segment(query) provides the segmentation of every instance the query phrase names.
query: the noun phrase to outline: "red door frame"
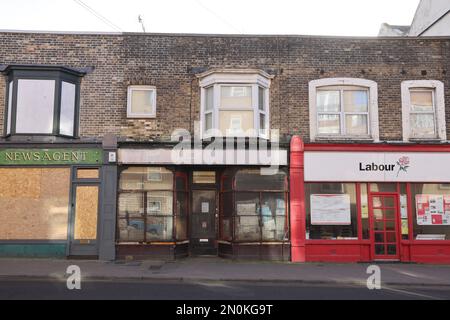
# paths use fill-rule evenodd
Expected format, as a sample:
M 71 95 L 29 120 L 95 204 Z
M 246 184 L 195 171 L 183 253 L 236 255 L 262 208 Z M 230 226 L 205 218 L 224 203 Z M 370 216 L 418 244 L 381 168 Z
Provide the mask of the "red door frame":
M 399 194 L 396 192 L 369 192 L 368 196 L 369 208 L 369 216 L 371 251 L 371 259 L 375 261 L 379 260 L 400 261 L 401 256 L 400 247 L 401 235 L 401 231 L 399 228 L 400 221 L 399 223 Z M 389 255 L 385 253 L 384 255 L 377 255 L 375 252 L 375 221 L 373 213 L 373 197 L 379 197 L 381 198 L 390 197 L 394 198 L 395 220 L 395 227 L 396 243 L 395 241 L 396 249 L 396 255 Z M 386 224 L 384 230 L 384 235 L 386 235 Z M 387 240 L 385 237 L 384 243 L 386 246 Z M 381 210 L 385 209 L 383 206 Z

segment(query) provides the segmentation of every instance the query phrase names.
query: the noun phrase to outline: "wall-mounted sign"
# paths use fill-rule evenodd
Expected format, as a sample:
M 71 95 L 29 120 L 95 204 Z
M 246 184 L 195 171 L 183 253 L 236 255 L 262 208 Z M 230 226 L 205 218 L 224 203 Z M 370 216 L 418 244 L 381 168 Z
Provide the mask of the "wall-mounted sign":
M 417 225 L 450 225 L 450 196 L 444 195 L 428 195 L 420 194 L 416 196 L 416 205 Z
M 0 165 L 63 165 L 86 164 L 95 165 L 102 164 L 102 149 L 85 149 L 79 148 L 81 149 L 6 149 L 0 150 Z
M 351 225 L 351 220 L 350 197 L 348 194 L 328 194 L 330 195 L 322 194 L 312 194 L 311 197 L 311 225 Z
M 353 182 L 357 181 L 372 182 L 446 182 L 450 181 L 450 170 L 446 170 L 450 161 L 450 153 L 440 153 L 422 152 L 406 153 L 384 152 L 305 152 L 305 180 L 313 182 Z

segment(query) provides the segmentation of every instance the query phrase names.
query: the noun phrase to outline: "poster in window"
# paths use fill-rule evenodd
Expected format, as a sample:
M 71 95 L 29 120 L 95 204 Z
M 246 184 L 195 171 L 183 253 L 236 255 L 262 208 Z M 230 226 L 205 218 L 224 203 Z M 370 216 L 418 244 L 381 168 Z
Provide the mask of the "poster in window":
M 346 194 L 333 195 L 319 194 L 312 194 L 311 197 L 311 225 L 351 225 L 351 218 L 350 195 Z
M 417 225 L 450 225 L 450 196 L 440 195 L 420 195 L 416 195 L 416 207 Z

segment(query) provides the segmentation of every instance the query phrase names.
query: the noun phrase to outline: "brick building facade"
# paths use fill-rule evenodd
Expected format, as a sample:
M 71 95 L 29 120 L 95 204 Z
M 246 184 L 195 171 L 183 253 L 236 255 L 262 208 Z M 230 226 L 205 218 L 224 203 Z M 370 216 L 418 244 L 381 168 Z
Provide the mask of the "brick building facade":
M 84 252 L 82 248 L 74 253 L 98 256 L 105 259 L 128 255 L 145 256 L 150 249 L 164 256 L 189 255 L 189 228 L 185 226 L 187 235 L 181 238 L 165 238 L 168 249 L 160 249 L 160 240 L 147 241 L 147 235 L 129 242 L 140 243 L 125 250 L 114 248 L 120 239 L 120 218 L 120 201 L 116 186 L 121 190 L 120 173 L 137 175 L 145 164 L 134 159 L 128 163 L 122 161 L 120 151 L 136 148 L 157 153 L 166 148 L 174 129 L 184 128 L 194 135 L 195 124 L 202 116 L 201 83 L 209 70 L 257 70 L 269 81 L 270 129 L 279 129 L 282 149 L 288 151 L 292 136 L 300 136 L 307 148 L 301 150 L 327 151 L 361 146 L 362 150 L 377 152 L 379 145 L 399 146 L 399 152 L 422 152 L 434 147 L 440 153 L 447 152 L 447 138 L 405 142 L 402 118 L 402 83 L 406 81 L 434 80 L 443 84 L 443 91 L 446 137 L 450 136 L 450 75 L 450 38 L 366 38 L 287 36 L 250 36 L 139 34 L 128 33 L 114 34 L 87 34 L 12 32 L 0 32 L 0 64 L 6 66 L 60 66 L 79 70 L 90 69 L 81 76 L 79 95 L 79 137 L 74 137 L 5 134 L 8 77 L 0 77 L 0 131 L 5 132 L 0 141 L 0 149 L 40 149 L 65 148 L 69 150 L 90 147 L 102 153 L 102 161 L 95 163 L 73 163 L 69 165 L 71 172 L 70 185 L 88 183 L 98 186 L 99 200 L 98 238 L 94 242 L 79 238 L 78 245 L 93 243 L 97 249 Z M 377 84 L 379 140 L 329 136 L 316 141 L 310 134 L 310 83 L 316 79 L 368 79 Z M 287 209 L 289 200 L 281 208 L 280 199 L 276 197 L 276 210 L 284 208 L 286 217 L 282 249 L 259 248 L 256 253 L 239 244 L 254 242 L 264 246 L 263 236 L 257 241 L 234 241 L 235 230 L 229 240 L 214 236 L 196 239 L 213 242 L 216 249 L 222 245 L 222 256 L 265 257 L 288 260 L 308 260 L 307 232 L 298 237 L 288 234 L 295 219 L 305 219 L 305 212 L 301 216 Z M 182 167 L 156 160 L 147 164 L 149 168 L 157 166 L 172 173 L 175 181 L 178 176 L 185 175 L 186 190 L 173 186 L 163 190 L 174 194 L 186 192 L 188 207 L 194 202 L 192 191 L 198 189 L 199 193 L 214 190 L 216 194 L 213 200 L 221 214 L 222 197 L 226 192 L 222 180 L 229 176 L 232 181 L 239 181 L 240 170 L 249 170 L 260 167 L 261 163 L 252 163 L 246 166 L 230 168 L 222 163 L 217 166 L 214 187 L 205 182 L 195 186 L 194 172 L 207 172 L 211 167 L 192 164 Z M 127 89 L 135 84 L 156 87 L 156 117 L 127 118 Z M 348 236 L 348 241 L 358 241 L 353 249 L 337 249 L 324 242 L 324 251 L 341 253 L 345 261 L 373 260 L 374 253 L 346 257 L 345 252 L 362 248 L 374 250 L 373 235 L 365 239 L 360 221 L 357 228 L 359 236 Z M 144 210 L 163 210 L 164 200 L 149 201 L 152 196 L 145 187 L 141 197 L 146 197 Z M 78 165 L 97 168 L 102 172 L 97 178 L 77 178 Z M 8 246 L 11 239 L 17 246 L 23 240 L 28 244 L 45 239 L 18 239 L 3 237 L 1 242 Z M 76 219 L 69 207 L 68 238 L 76 229 Z M 142 222 L 145 228 L 156 225 L 146 216 L 134 221 L 134 229 Z M 72 206 L 77 201 L 73 185 L 67 195 Z M 310 252 L 312 259 L 327 260 L 328 253 L 315 254 Z M 221 217 L 214 224 L 218 233 L 224 232 Z M 294 253 L 291 244 L 298 240 L 302 253 Z M 108 156 L 119 149 L 118 164 Z M 448 259 L 449 247 L 436 249 Z M 2 164 L 5 170 L 11 166 L 22 167 L 23 163 Z M 362 183 L 372 181 L 355 181 L 358 197 Z M 236 221 L 239 217 L 235 206 L 231 220 Z M 258 194 L 264 199 L 264 190 L 251 190 Z M 400 189 L 404 186 L 398 181 L 390 181 Z M 289 197 L 289 190 L 281 188 L 278 193 L 285 193 Z M 174 213 L 173 221 L 185 219 Z M 290 164 L 286 162 L 284 168 L 287 174 Z M 262 212 L 262 202 L 255 207 Z M 66 255 L 71 255 L 70 249 L 64 248 Z M 232 194 L 240 193 L 238 189 L 231 189 Z M 164 230 L 176 234 L 174 228 Z M 310 202 L 302 195 L 301 202 Z M 149 209 L 150 203 L 158 209 Z M 407 260 L 413 260 L 409 251 Z M 160 178 L 170 174 L 162 172 Z M 154 227 L 157 235 L 160 227 Z M 393 147 L 388 152 L 398 151 Z M 388 242 L 383 242 L 387 251 Z M 361 216 L 360 207 L 356 215 Z M 15 252 L 9 247 L 7 252 Z

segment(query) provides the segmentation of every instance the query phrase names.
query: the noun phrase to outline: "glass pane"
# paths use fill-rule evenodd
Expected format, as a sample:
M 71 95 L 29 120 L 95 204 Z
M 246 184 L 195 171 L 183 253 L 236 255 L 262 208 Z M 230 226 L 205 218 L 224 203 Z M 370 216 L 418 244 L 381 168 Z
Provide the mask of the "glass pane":
M 375 242 L 378 243 L 384 243 L 385 241 L 384 233 L 375 233 Z
M 273 175 L 261 175 L 260 170 L 248 169 L 242 169 L 237 172 L 235 176 L 235 180 L 236 190 L 244 190 L 248 191 L 259 190 L 269 190 L 274 191 L 278 190 L 283 191 L 285 190 L 285 183 L 286 175 L 283 171 Z
M 195 213 L 205 213 L 203 214 L 211 213 L 215 213 L 216 208 L 216 204 L 215 191 L 213 190 L 196 190 L 196 191 L 192 193 L 192 212 Z
M 215 184 L 216 182 L 216 172 L 214 171 L 194 171 L 193 174 L 193 183 L 198 184 Z
M 385 197 L 384 200 L 384 207 L 391 207 L 391 208 L 395 206 L 395 198 L 391 197 Z
M 210 87 L 205 89 L 205 110 L 211 110 L 213 109 L 214 95 L 214 87 Z
M 143 193 L 119 193 L 119 199 L 118 203 L 119 211 L 118 213 L 120 218 L 138 217 L 142 217 L 144 213 L 144 206 Z
M 262 134 L 266 134 L 266 116 L 264 114 L 260 113 L 259 126 L 260 124 L 260 133 Z
M 262 241 L 279 241 L 288 240 L 286 221 L 285 217 L 281 216 L 274 217 L 262 216 Z
M 387 254 L 390 255 L 396 255 L 397 252 L 396 245 L 387 245 Z
M 10 134 L 11 132 L 11 119 L 12 105 L 13 87 L 13 83 L 12 80 L 9 84 L 8 101 L 7 120 L 7 134 Z
M 375 220 L 374 225 L 375 228 L 373 228 L 377 231 L 384 231 L 384 222 L 382 221 L 376 221 Z
M 173 193 L 169 191 L 170 192 L 164 191 L 153 191 L 147 193 L 147 215 L 168 215 L 173 216 Z
M 156 241 L 173 240 L 173 217 L 147 217 L 146 236 L 146 241 Z
M 340 112 L 340 92 L 338 91 L 318 91 L 317 94 L 317 112 Z
M 234 108 L 239 107 L 252 108 L 252 86 L 221 86 L 221 95 L 220 108 Z
M 74 84 L 62 81 L 61 90 L 61 103 L 60 126 L 60 134 L 71 136 L 74 136 L 75 108 L 76 87 Z
M 396 231 L 395 228 L 395 221 L 386 221 L 386 230 L 389 231 Z
M 375 254 L 380 255 L 384 255 L 385 253 L 385 245 L 375 245 Z
M 261 87 L 258 87 L 258 104 L 259 110 L 265 110 L 265 89 Z
M 119 186 L 121 190 L 173 190 L 173 173 L 165 168 L 157 167 L 129 167 L 122 172 L 120 176 L 119 182 Z
M 349 112 L 368 112 L 368 92 L 366 91 L 344 91 L 344 111 Z
M 51 134 L 53 130 L 54 99 L 55 91 L 55 80 L 23 80 L 18 80 L 18 81 L 16 131 L 18 133 L 31 133 Z
M 395 219 L 395 210 L 393 209 L 382 209 L 384 210 L 384 214 L 386 219 Z
M 77 179 L 98 179 L 99 177 L 99 170 L 97 169 L 77 169 Z
M 361 206 L 362 227 L 363 239 L 370 239 L 369 224 L 370 226 L 369 219 L 368 196 L 367 191 L 367 184 L 363 183 L 364 184 L 360 184 L 361 202 L 360 200 Z
M 307 239 L 342 240 L 358 240 L 358 235 L 357 227 L 358 225 L 358 212 L 357 207 L 356 184 L 352 183 L 341 184 L 337 183 L 305 183 L 306 191 L 306 199 L 305 203 L 306 215 Z M 341 214 L 336 214 L 333 203 L 339 203 Z M 330 200 L 334 199 L 336 201 L 325 201 L 328 203 L 322 203 L 325 198 Z M 345 195 L 335 197 L 331 195 Z M 326 195 L 326 197 L 320 197 L 320 195 Z
M 340 134 L 340 116 L 338 115 L 333 115 L 322 114 L 318 115 L 318 133 L 321 134 Z
M 212 129 L 213 125 L 213 115 L 210 111 L 210 113 L 205 114 L 205 130 L 209 130 Z
M 252 134 L 254 133 L 254 111 L 220 111 L 219 124 L 219 129 L 223 135 L 232 135 L 236 134 L 241 135 L 245 133 Z
M 371 184 L 370 185 L 370 191 L 373 192 L 397 192 L 397 184 L 393 183 L 373 183 Z M 378 202 L 380 198 L 377 197 L 378 200 L 376 201 Z
M 383 198 L 377 197 L 373 197 L 372 200 L 372 205 L 374 208 L 378 208 L 383 206 L 382 199 Z M 371 191 L 373 191 L 372 188 Z
M 76 200 L 75 217 L 74 240 L 95 240 L 97 237 L 97 227 L 98 205 L 98 186 L 76 186 Z
M 118 223 L 119 235 L 119 242 L 140 242 L 144 241 L 144 220 L 134 217 L 130 219 L 119 219 Z
M 155 92 L 153 90 L 132 89 L 131 94 L 131 111 L 133 114 L 150 115 L 154 113 L 154 98 Z
M 435 118 L 434 114 L 411 114 L 410 117 L 411 132 L 412 136 L 416 137 L 427 136 L 434 136 L 435 134 Z
M 349 135 L 367 135 L 368 133 L 368 119 L 367 115 L 347 115 L 345 116 L 346 126 L 346 133 Z
M 433 105 L 433 91 L 431 90 L 425 90 L 421 91 L 412 91 L 410 92 L 411 104 L 411 111 L 432 111 L 434 110 Z
M 261 241 L 261 232 L 259 216 L 241 216 L 235 218 L 235 240 L 240 241 Z
M 396 241 L 396 233 L 394 232 L 390 232 L 386 233 L 386 242 L 391 243 L 395 243 Z
M 373 209 L 373 215 L 375 219 L 379 219 L 379 220 L 384 218 L 384 213 L 383 209 Z
M 235 193 L 236 203 L 236 214 L 239 215 L 259 215 L 260 211 L 259 200 L 259 193 L 245 192 L 238 192 L 240 193 Z
M 448 184 L 411 184 L 411 199 L 413 219 L 412 218 L 413 226 L 413 235 L 415 240 L 422 240 L 426 241 L 426 239 L 439 240 L 450 240 L 450 185 Z

